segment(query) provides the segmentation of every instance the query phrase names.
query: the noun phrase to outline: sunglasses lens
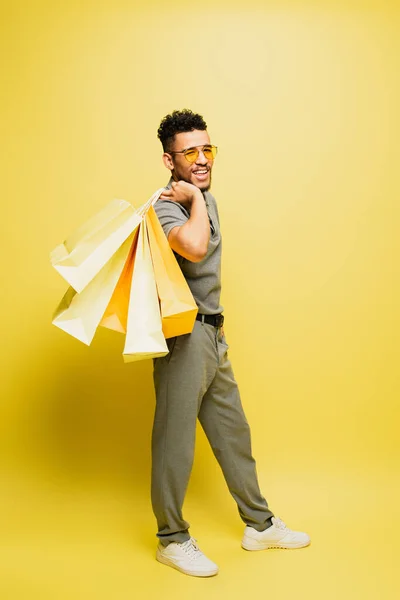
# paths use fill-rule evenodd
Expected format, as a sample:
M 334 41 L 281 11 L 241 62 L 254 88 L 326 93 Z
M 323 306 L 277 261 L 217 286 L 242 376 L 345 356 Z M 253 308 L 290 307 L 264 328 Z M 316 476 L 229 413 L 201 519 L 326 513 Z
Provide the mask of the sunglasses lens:
M 217 153 L 217 149 L 216 146 L 207 146 L 209 147 L 205 147 L 203 151 L 205 156 L 208 160 L 210 160 L 214 159 Z
M 198 150 L 196 149 L 192 149 L 194 150 L 189 150 L 183 154 L 188 162 L 193 163 L 197 160 L 198 154 Z

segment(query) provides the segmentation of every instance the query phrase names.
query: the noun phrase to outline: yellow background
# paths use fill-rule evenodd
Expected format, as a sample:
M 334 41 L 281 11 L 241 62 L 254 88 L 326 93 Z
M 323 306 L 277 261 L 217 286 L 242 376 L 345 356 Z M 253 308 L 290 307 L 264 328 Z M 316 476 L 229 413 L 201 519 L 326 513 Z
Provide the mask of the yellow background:
M 396 2 L 223 2 L 108 2 L 11 2 L 2 9 L 0 44 L 2 53 L 2 340 L 0 596 L 6 600 L 37 598 L 41 600 L 238 597 L 345 599 L 396 598 L 399 528 L 398 281 L 398 258 L 399 60 L 399 10 Z M 155 562 L 156 526 L 150 503 L 150 441 L 154 402 L 150 361 L 125 365 L 122 359 L 123 335 L 100 329 L 90 349 L 51 325 L 51 316 L 67 285 L 50 266 L 49 252 L 73 230 L 113 198 L 125 198 L 137 206 L 168 181 L 156 132 L 162 116 L 184 106 L 204 114 L 212 140 L 219 148 L 211 187 L 219 206 L 223 236 L 223 295 L 229 351 L 250 425 L 260 484 L 272 510 L 293 528 L 309 532 L 313 542 L 306 550 L 246 552 L 239 547 L 244 527 L 202 430 L 199 426 L 195 463 L 183 511 L 202 550 L 220 566 L 219 576 L 206 580 L 188 577 Z

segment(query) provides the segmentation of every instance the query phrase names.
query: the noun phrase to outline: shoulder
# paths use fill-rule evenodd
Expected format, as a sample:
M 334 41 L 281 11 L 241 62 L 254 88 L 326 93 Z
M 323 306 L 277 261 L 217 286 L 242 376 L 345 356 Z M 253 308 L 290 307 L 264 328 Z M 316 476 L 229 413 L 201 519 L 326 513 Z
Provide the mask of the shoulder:
M 156 201 L 154 207 L 155 213 L 163 228 L 165 236 L 168 238 L 170 231 L 175 227 L 185 225 L 189 218 L 189 215 L 183 207 L 178 203 L 171 200 L 163 200 L 165 199 Z
M 184 207 L 180 204 L 172 200 L 164 199 L 157 201 L 154 206 L 154 210 L 156 211 L 157 215 L 169 215 L 169 214 L 181 216 L 185 216 L 189 219 L 189 215 Z

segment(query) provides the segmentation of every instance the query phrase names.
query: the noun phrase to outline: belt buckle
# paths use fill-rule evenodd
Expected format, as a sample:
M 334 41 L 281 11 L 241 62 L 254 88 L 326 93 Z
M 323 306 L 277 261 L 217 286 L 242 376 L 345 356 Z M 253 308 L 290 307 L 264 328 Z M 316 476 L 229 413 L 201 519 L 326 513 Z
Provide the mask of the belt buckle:
M 224 316 L 222 315 L 217 315 L 215 318 L 215 325 L 218 329 L 222 327 L 224 322 Z

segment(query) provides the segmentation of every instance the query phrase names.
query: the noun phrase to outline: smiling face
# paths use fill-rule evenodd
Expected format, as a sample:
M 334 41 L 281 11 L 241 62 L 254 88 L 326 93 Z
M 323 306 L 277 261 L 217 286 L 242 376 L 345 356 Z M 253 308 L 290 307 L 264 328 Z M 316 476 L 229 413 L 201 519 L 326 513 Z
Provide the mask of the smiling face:
M 197 160 L 193 163 L 188 162 L 183 154 L 170 154 L 166 151 L 163 155 L 163 160 L 165 165 L 171 172 L 172 176 L 175 181 L 183 180 L 196 186 L 202 191 L 207 191 L 211 185 L 211 172 L 213 164 L 213 160 L 208 160 L 204 155 L 200 148 L 199 154 Z M 171 152 L 179 152 L 194 147 L 208 145 L 210 144 L 210 139 L 206 130 L 194 130 L 187 132 L 181 132 L 176 134 L 168 149 Z

